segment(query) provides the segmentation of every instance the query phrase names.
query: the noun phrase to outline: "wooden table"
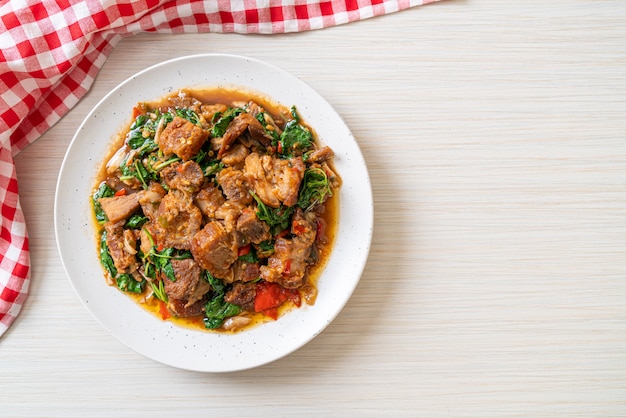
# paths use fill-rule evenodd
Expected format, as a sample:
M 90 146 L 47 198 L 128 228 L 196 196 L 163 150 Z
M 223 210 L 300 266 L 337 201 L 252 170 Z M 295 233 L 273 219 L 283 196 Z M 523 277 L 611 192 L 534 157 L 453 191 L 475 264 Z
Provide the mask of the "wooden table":
M 554 1 L 448 0 L 394 14 L 318 31 L 280 36 L 247 36 L 231 34 L 142 35 L 122 41 L 109 57 L 88 95 L 54 127 L 16 158 L 22 205 L 28 224 L 32 249 L 32 291 L 18 319 L 0 341 L 0 415 L 7 416 L 479 416 L 626 416 L 626 4 L 622 1 Z M 375 231 L 369 260 L 357 290 L 338 318 L 317 338 L 291 355 L 261 368 L 229 374 L 201 374 L 170 368 L 136 354 L 107 333 L 86 310 L 69 284 L 56 249 L 53 221 L 55 183 L 64 153 L 77 127 L 90 110 L 112 87 L 141 69 L 170 58 L 202 52 L 244 54 L 280 66 L 314 87 L 333 105 L 352 130 L 364 154 L 371 175 L 375 204 Z

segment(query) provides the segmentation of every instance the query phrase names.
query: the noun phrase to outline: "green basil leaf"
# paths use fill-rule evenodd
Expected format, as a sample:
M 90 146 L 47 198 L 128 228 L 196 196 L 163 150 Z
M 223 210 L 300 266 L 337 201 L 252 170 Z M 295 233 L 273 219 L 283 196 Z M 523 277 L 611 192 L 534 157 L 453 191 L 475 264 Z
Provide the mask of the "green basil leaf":
M 101 235 L 100 242 L 100 259 L 101 263 L 107 272 L 114 278 L 117 276 L 117 270 L 115 266 L 108 247 L 106 240 L 107 234 L 105 230 Z
M 220 116 L 216 123 L 213 126 L 211 130 L 211 137 L 222 137 L 225 133 L 229 124 L 235 117 L 244 112 L 244 109 L 240 108 L 229 108 L 222 114 Z
M 213 329 L 220 327 L 225 319 L 232 316 L 238 315 L 243 309 L 239 306 L 225 301 L 223 295 L 217 295 L 208 302 L 205 306 L 205 314 L 204 323 L 206 328 Z
M 305 171 L 298 198 L 298 206 L 304 210 L 307 211 L 319 204 L 324 203 L 332 194 L 332 192 L 328 178 L 325 172 L 320 168 L 311 168 Z
M 280 154 L 283 158 L 290 158 L 298 154 L 298 150 L 301 154 L 305 150 L 311 147 L 313 143 L 313 139 L 312 135 L 308 129 L 301 125 L 295 120 L 292 120 L 287 123 L 284 130 L 280 136 L 281 149 Z
M 126 222 L 124 227 L 127 229 L 138 229 L 146 223 L 149 219 L 145 216 L 137 214 L 133 214 Z
M 186 108 L 176 108 L 175 111 L 176 115 L 187 120 L 188 120 L 194 124 L 199 125 L 200 125 L 200 119 L 196 112 L 190 109 Z
M 142 280 L 141 282 L 135 280 L 132 275 L 128 274 L 120 274 L 116 279 L 116 283 L 118 288 L 123 291 L 133 293 L 139 293 L 143 292 L 146 280 Z
M 177 281 L 176 280 L 176 279 L 171 261 L 171 259 L 167 259 L 162 267 L 162 272 L 173 282 Z
M 250 192 L 257 203 L 257 217 L 268 224 L 272 230 L 272 234 L 274 235 L 288 228 L 291 215 L 292 215 L 295 207 L 287 207 L 282 205 L 278 208 L 273 208 L 267 207 L 255 193 Z
M 205 279 L 208 281 L 211 286 L 214 293 L 218 295 L 223 295 L 225 292 L 225 285 L 222 280 L 219 279 L 213 276 L 209 271 L 205 271 Z
M 109 187 L 104 181 L 93 194 L 92 199 L 93 208 L 97 221 L 101 224 L 108 220 L 104 211 L 98 199 L 105 197 L 111 197 L 115 194 L 114 190 Z

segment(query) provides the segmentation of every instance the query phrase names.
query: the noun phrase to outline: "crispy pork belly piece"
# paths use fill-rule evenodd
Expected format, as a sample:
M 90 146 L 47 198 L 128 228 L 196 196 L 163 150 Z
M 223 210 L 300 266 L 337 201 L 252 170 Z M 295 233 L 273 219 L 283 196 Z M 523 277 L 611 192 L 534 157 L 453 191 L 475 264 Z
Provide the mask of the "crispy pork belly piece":
M 187 193 L 195 193 L 200 189 L 204 182 L 204 174 L 200 165 L 193 161 L 187 161 L 183 163 L 175 163 L 162 170 L 160 174 L 163 180 L 169 188 L 181 190 Z
M 220 208 L 224 203 L 225 199 L 221 191 L 217 187 L 212 184 L 209 184 L 198 192 L 195 197 L 195 202 L 205 216 L 210 219 L 214 219 L 216 210 Z
M 231 146 L 229 150 L 222 155 L 221 161 L 224 165 L 228 167 L 233 166 L 237 166 L 243 163 L 245 159 L 250 153 L 249 149 L 242 144 L 238 143 Z
M 103 225 L 106 232 L 106 243 L 109 249 L 110 254 L 118 273 L 132 273 L 138 268 L 134 253 L 128 249 L 135 247 L 134 238 L 125 233 L 123 226 L 126 221 L 122 220 L 117 222 L 108 222 Z M 129 240 L 129 238 L 134 241 L 131 243 L 126 243 L 125 240 Z
M 249 128 L 263 131 L 263 127 L 258 120 L 254 118 L 251 114 L 245 112 L 236 116 L 229 124 L 224 135 L 223 135 L 217 157 L 221 159 L 224 154 L 230 150 L 231 146 L 236 140 L 240 136 Z
M 161 111 L 166 112 L 172 108 L 185 108 L 190 109 L 197 113 L 199 112 L 202 105 L 202 102 L 195 98 L 192 92 L 186 89 L 180 89 L 176 94 L 171 96 L 167 98 L 168 105 Z
M 208 299 L 204 298 L 190 305 L 184 300 L 179 299 L 169 298 L 167 306 L 170 312 L 174 315 L 181 318 L 191 317 L 195 317 L 203 314 L 204 307 Z
M 208 136 L 208 132 L 204 131 L 202 128 L 183 118 L 176 116 L 165 128 L 162 132 L 159 138 L 159 147 L 164 154 L 175 154 L 183 160 L 187 161 L 199 152 L 201 148 Z
M 202 223 L 202 214 L 199 208 L 193 202 L 192 198 L 183 192 L 172 188 L 162 200 L 157 211 L 158 241 L 165 247 L 171 247 L 181 249 L 190 249 L 190 237 L 200 230 Z
M 242 210 L 246 208 L 246 206 L 228 200 L 215 211 L 215 219 L 222 221 L 225 228 L 227 232 L 231 233 L 235 233 L 236 228 L 236 224 L 242 212 Z
M 226 167 L 217 176 L 217 181 L 227 199 L 233 203 L 244 205 L 251 203 L 253 199 L 249 191 L 249 186 L 246 177 L 242 171 L 231 167 Z
M 266 131 L 266 128 L 277 133 L 280 136 L 282 129 L 278 127 L 271 115 L 268 114 L 263 108 L 253 101 L 250 101 L 247 105 L 247 112 L 253 116 L 256 119 L 258 115 L 262 114 L 266 124 L 265 128 L 259 122 L 258 126 L 250 126 L 249 130 L 252 137 L 264 146 L 267 147 L 271 144 L 272 138 Z
M 236 229 L 242 246 L 250 243 L 258 244 L 264 241 L 271 239 L 271 234 L 269 225 L 265 222 L 258 219 L 255 208 L 250 207 L 245 208 L 237 220 Z
M 120 196 L 105 197 L 98 199 L 99 202 L 109 221 L 114 223 L 129 218 L 139 207 L 139 196 L 136 192 L 131 194 Z
M 277 238 L 274 246 L 274 254 L 269 257 L 267 266 L 260 266 L 260 277 L 269 282 L 275 282 L 286 288 L 300 288 L 306 281 L 306 269 L 308 265 L 308 260 L 315 240 L 316 230 L 315 215 L 311 213 L 306 214 L 298 208 L 295 214 L 291 232 L 295 236 L 290 239 L 281 237 Z
M 203 268 L 207 270 L 214 276 L 231 283 L 233 277 L 231 266 L 237 258 L 237 247 L 233 235 L 227 232 L 223 225 L 219 222 L 213 221 L 206 224 L 204 228 L 195 234 L 191 240 L 191 251 L 194 258 L 199 264 Z
M 237 260 L 233 266 L 233 282 L 250 282 L 255 280 L 260 277 L 259 263 L 249 263 L 241 260 Z
M 158 183 L 152 182 L 147 190 L 143 190 L 137 193 L 139 196 L 139 202 L 143 211 L 145 216 L 152 220 L 156 219 L 158 209 L 163 197 L 167 194 L 166 190 Z
M 225 294 L 224 299 L 227 302 L 235 304 L 241 306 L 245 310 L 254 311 L 254 302 L 256 295 L 256 284 L 252 283 L 235 283 L 231 289 Z
M 157 245 L 157 243 L 153 241 L 157 233 L 153 222 L 148 222 L 142 227 L 139 233 L 140 249 L 144 254 L 148 254 L 151 250 L 153 245 Z
M 315 150 L 309 154 L 307 162 L 312 163 L 320 163 L 332 159 L 334 155 L 334 153 L 331 148 L 327 146 L 324 146 L 316 150 Z
M 247 176 L 248 182 L 256 194 L 265 205 L 276 208 L 283 204 L 290 207 L 297 203 L 299 188 L 303 178 L 305 170 L 305 165 L 301 157 L 292 158 L 288 160 L 284 159 L 276 158 L 266 155 L 261 156 L 257 153 L 251 153 L 245 160 L 244 172 Z
M 185 307 L 188 307 L 201 300 L 210 289 L 210 285 L 202 276 L 202 270 L 195 260 L 190 258 L 181 260 L 173 259 L 171 261 L 176 281 L 171 281 L 166 275 L 164 278 L 164 288 L 169 298 L 185 301 Z

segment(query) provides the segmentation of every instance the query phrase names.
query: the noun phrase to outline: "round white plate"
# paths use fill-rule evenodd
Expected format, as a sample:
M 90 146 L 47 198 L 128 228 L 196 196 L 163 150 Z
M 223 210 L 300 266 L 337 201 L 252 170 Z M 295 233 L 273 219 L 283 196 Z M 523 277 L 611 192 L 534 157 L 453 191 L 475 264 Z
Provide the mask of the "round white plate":
M 368 256 L 373 230 L 373 205 L 370 180 L 362 154 L 350 131 L 328 102 L 299 79 L 272 65 L 246 57 L 217 54 L 201 54 L 173 59 L 143 70 L 122 83 L 103 98 L 82 123 L 69 146 L 61 168 L 56 190 L 54 216 L 57 245 L 66 272 L 73 287 L 88 310 L 111 334 L 136 352 L 162 363 L 184 369 L 208 372 L 222 372 L 242 370 L 262 365 L 278 359 L 301 347 L 325 329 L 343 308 L 358 284 Z M 279 103 L 289 107 L 295 105 L 304 121 L 315 129 L 321 142 L 330 146 L 335 152 L 335 166 L 343 181 L 340 196 L 339 226 L 334 249 L 318 281 L 318 295 L 315 305 L 292 310 L 277 320 L 236 334 L 223 334 L 183 328 L 161 320 L 144 309 L 116 288 L 106 284 L 98 257 L 95 228 L 89 199 L 99 167 L 114 135 L 129 123 L 132 109 L 137 102 L 156 100 L 181 88 L 234 87 L 262 93 Z

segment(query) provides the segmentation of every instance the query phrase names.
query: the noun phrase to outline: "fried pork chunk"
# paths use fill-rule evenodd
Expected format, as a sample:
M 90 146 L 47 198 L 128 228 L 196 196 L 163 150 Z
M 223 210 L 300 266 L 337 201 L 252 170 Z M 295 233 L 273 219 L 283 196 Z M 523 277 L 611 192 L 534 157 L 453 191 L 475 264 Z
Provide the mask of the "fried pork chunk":
M 257 153 L 251 153 L 245 160 L 245 164 L 244 171 L 247 177 L 248 182 L 256 194 L 265 205 L 275 208 L 280 207 L 281 204 L 290 207 L 297 203 L 299 188 L 303 178 L 305 170 L 305 166 L 301 157 L 292 158 L 287 160 L 274 157 L 267 155 L 260 155 Z
M 233 235 L 227 232 L 223 225 L 219 222 L 213 221 L 206 224 L 204 228 L 194 235 L 190 244 L 192 255 L 202 268 L 206 269 L 214 276 L 228 282 L 232 281 L 233 273 L 231 266 L 237 258 L 237 247 Z
M 176 116 L 166 127 L 160 135 L 158 146 L 165 155 L 175 154 L 183 160 L 186 161 L 190 159 L 199 152 L 202 146 L 209 135 L 202 128 L 183 118 Z

